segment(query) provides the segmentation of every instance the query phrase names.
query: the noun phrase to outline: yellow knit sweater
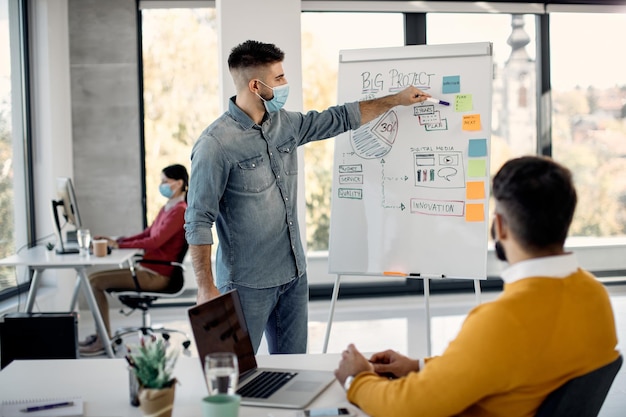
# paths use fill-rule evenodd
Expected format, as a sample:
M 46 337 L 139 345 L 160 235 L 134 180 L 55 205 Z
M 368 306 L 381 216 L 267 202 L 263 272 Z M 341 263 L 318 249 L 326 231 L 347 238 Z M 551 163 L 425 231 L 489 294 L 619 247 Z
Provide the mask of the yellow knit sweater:
M 372 417 L 447 416 L 532 416 L 548 394 L 569 379 L 587 373 L 616 359 L 619 354 L 615 349 L 617 342 L 614 318 L 609 298 L 605 288 L 588 272 L 578 269 L 575 273 L 560 279 L 537 277 L 527 278 L 505 285 L 503 293 L 495 301 L 478 306 L 470 312 L 458 335 L 441 356 L 430 358 L 422 371 L 410 374 L 406 377 L 391 381 L 371 373 L 361 373 L 355 379 L 348 393 L 348 399 Z

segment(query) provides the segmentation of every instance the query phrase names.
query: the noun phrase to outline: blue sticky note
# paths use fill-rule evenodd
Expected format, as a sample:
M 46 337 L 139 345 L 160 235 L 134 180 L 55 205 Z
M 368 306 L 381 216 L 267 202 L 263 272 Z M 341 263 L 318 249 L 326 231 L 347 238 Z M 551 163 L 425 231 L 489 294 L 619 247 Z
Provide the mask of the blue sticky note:
M 487 139 L 470 139 L 469 142 L 468 157 L 482 157 L 487 156 Z
M 460 92 L 460 76 L 444 76 L 442 83 L 442 94 L 454 94 Z

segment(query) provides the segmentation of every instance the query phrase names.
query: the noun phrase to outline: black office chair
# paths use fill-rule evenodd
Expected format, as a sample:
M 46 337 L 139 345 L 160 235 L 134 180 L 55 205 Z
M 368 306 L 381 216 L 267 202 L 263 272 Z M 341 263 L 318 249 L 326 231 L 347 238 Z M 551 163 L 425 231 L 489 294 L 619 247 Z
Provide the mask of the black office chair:
M 539 408 L 534 417 L 593 417 L 598 415 L 615 377 L 622 365 L 623 357 L 620 355 L 616 360 L 606 365 L 587 374 L 572 379 L 548 395 Z
M 136 289 L 132 290 L 123 289 L 125 290 L 108 289 L 107 292 L 119 299 L 120 303 L 132 309 L 127 313 L 122 312 L 127 315 L 138 309 L 142 311 L 142 325 L 140 326 L 122 328 L 117 330 L 111 339 L 113 345 L 118 345 L 122 343 L 123 337 L 140 332 L 144 335 L 160 333 L 165 340 L 169 340 L 171 333 L 177 333 L 183 335 L 185 338 L 182 344 L 185 350 L 189 347 L 191 342 L 188 334 L 181 330 L 152 325 L 149 311 L 154 302 L 162 298 L 173 298 L 179 296 L 184 290 L 184 267 L 183 262 L 189 246 L 186 244 L 175 262 L 140 259 L 135 260 L 144 264 L 153 264 L 170 265 L 174 267 L 173 271 L 171 275 L 168 287 L 161 291 L 155 292 L 142 290 L 137 278 L 134 265 L 131 265 L 131 272 L 135 283 Z

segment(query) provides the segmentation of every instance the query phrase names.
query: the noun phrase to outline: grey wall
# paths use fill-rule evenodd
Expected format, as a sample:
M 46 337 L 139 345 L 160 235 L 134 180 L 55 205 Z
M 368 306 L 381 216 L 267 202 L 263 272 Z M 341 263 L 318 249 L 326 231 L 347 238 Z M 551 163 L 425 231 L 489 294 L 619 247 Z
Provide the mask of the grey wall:
M 92 233 L 116 236 L 137 233 L 143 229 L 141 169 L 138 67 L 137 13 L 135 0 L 68 0 L 68 9 L 73 159 L 75 188 L 79 202 L 81 218 Z

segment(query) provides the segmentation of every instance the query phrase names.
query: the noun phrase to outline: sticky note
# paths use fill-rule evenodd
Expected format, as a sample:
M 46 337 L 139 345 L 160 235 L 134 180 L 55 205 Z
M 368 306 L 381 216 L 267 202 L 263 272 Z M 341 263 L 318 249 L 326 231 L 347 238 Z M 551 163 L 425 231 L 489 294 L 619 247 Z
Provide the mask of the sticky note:
M 468 162 L 468 177 L 474 178 L 479 177 L 486 177 L 486 160 L 482 159 L 470 159 Z
M 444 76 L 442 80 L 442 94 L 454 94 L 460 92 L 460 76 L 456 75 L 457 76 Z
M 468 156 L 471 157 L 482 157 L 487 156 L 487 139 L 469 139 Z
M 476 131 L 481 130 L 480 114 L 474 114 L 470 115 L 464 115 L 463 117 L 462 130 L 469 131 Z
M 485 220 L 484 213 L 484 204 L 466 204 L 466 210 L 465 217 L 467 222 L 481 222 Z
M 466 197 L 468 200 L 472 200 L 485 199 L 485 183 L 482 181 L 474 181 L 472 182 L 467 182 L 466 189 Z
M 469 111 L 473 110 L 473 94 L 459 94 L 455 96 L 455 112 L 462 112 Z

